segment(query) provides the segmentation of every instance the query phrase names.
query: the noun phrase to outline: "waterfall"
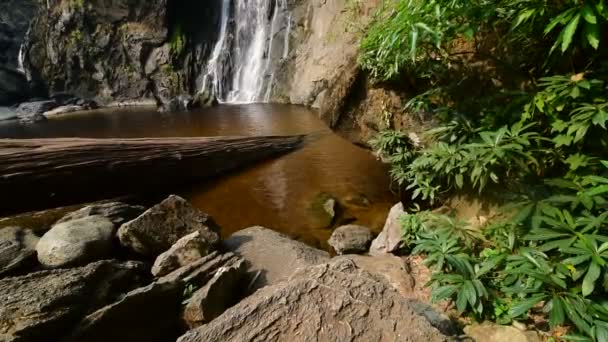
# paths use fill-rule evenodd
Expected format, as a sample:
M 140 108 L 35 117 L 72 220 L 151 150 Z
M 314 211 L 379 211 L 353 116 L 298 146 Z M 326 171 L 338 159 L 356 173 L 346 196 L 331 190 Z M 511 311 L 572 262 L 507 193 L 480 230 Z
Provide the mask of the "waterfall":
M 18 59 L 17 63 L 18 71 L 25 73 L 25 68 L 24 64 L 25 56 L 25 43 L 22 43 L 20 47 L 18 55 Z
M 221 102 L 239 103 L 268 102 L 271 97 L 275 81 L 275 70 L 280 61 L 288 56 L 292 16 L 288 7 L 287 0 L 222 0 L 222 9 L 219 33 L 213 51 L 207 63 L 201 83 L 201 90 L 211 90 Z
M 223 50 L 227 44 L 227 34 L 231 0 L 222 0 L 221 12 L 220 31 L 218 38 L 206 67 L 202 82 L 201 90 L 206 91 L 210 91 L 218 96 L 224 93 L 223 88 L 223 82 L 221 82 L 223 73 L 223 64 L 221 60 Z

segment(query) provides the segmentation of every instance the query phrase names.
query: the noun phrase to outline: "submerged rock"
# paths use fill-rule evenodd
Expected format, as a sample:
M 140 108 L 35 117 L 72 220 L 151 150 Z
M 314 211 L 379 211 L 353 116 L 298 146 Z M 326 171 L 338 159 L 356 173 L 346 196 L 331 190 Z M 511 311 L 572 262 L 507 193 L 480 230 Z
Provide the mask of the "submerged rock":
M 83 341 L 92 342 L 129 342 L 136 341 L 159 342 L 174 340 L 177 334 L 182 290 L 183 286 L 179 283 L 154 283 L 144 287 L 131 291 L 119 300 L 92 313 L 83 319 L 63 342 L 79 342 Z
M 214 235 L 210 241 L 208 238 L 209 236 L 202 235 L 200 231 L 196 231 L 182 238 L 178 241 L 167 251 L 158 256 L 152 268 L 152 274 L 157 277 L 165 275 L 183 266 L 186 266 L 206 256 L 216 248 L 218 241 Z
M 230 262 L 218 269 L 213 278 L 206 283 L 202 288 L 195 292 L 189 300 L 184 310 L 183 319 L 190 328 L 194 328 L 211 321 L 222 314 L 227 308 L 235 304 L 241 297 L 245 289 L 245 285 L 242 281 L 245 275 L 246 267 L 243 258 L 234 258 Z
M 348 254 L 361 254 L 367 252 L 373 239 L 373 235 L 370 229 L 366 227 L 355 225 L 347 225 L 338 228 L 333 232 L 328 242 L 339 255 Z
M 115 226 L 110 220 L 102 216 L 90 216 L 60 223 L 52 227 L 40 240 L 37 246 L 38 259 L 42 265 L 49 267 L 61 267 L 79 264 L 111 257 Z
M 328 263 L 301 269 L 286 282 L 263 288 L 239 303 L 211 322 L 187 333 L 177 341 L 182 342 L 247 341 L 427 341 L 445 341 L 446 337 L 433 327 L 413 310 L 409 301 L 403 298 L 399 294 L 373 275 L 358 269 L 355 264 L 347 260 L 339 260 Z
M 110 220 L 114 225 L 119 226 L 135 218 L 145 211 L 145 208 L 141 206 L 134 206 L 119 202 L 111 202 L 107 203 L 99 203 L 90 205 L 68 214 L 62 218 L 56 223 L 61 223 L 91 216 L 103 216 Z
M 369 252 L 372 255 L 379 255 L 396 252 L 403 247 L 400 217 L 405 214 L 405 211 L 402 203 L 399 203 L 392 207 L 389 213 L 385 224 L 382 231 L 372 243 Z
M 141 275 L 145 273 L 145 267 L 139 263 L 130 262 L 120 263 L 112 261 L 100 261 L 80 268 L 43 271 L 29 274 L 24 276 L 0 279 L 0 327 L 0 341 L 56 341 L 84 316 L 102 306 L 114 301 L 117 296 L 132 289 L 138 285 Z
M 0 276 L 6 273 L 16 269 L 25 264 L 35 257 L 36 252 L 36 248 L 39 238 L 30 230 L 17 227 L 8 227 L 4 228 L 0 228 Z
M 328 228 L 333 225 L 337 215 L 338 215 L 339 205 L 338 201 L 331 195 L 326 193 L 319 193 L 313 200 L 309 208 L 313 218 L 317 223 L 318 228 Z
M 329 261 L 330 257 L 327 252 L 313 248 L 301 242 L 293 240 L 282 234 L 263 227 L 252 227 L 235 233 L 224 241 L 224 247 L 245 259 L 252 279 L 251 291 L 286 280 L 298 268 L 318 264 Z
M 186 111 L 194 108 L 193 102 L 193 98 L 189 95 L 180 95 L 174 98 L 173 98 L 166 102 L 161 104 L 159 111 L 164 112 L 169 112 Z
M 186 235 L 199 231 L 202 237 L 211 244 L 217 244 L 221 240 L 218 233 L 219 228 L 210 216 L 195 208 L 184 199 L 178 196 L 173 195 L 151 208 L 135 219 L 122 225 L 118 231 L 118 236 L 122 245 L 136 252 L 149 257 L 156 257 L 167 250 L 180 239 Z

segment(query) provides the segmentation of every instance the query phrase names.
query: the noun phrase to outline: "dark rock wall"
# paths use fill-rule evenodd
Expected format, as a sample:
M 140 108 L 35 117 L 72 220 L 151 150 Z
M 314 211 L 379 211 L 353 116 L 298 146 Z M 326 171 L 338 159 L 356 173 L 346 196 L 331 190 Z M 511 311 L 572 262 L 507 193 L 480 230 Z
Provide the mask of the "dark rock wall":
M 108 102 L 113 100 L 147 98 L 153 95 L 145 74 L 144 66 L 152 50 L 163 44 L 167 36 L 166 19 L 166 0 L 149 1 L 145 0 L 55 0 L 48 9 L 44 8 L 39 12 L 32 25 L 27 48 L 26 63 L 33 79 L 43 83 L 49 92 L 69 92 L 81 97 L 95 98 L 101 102 Z
M 41 9 L 34 20 L 27 44 L 26 65 L 30 79 L 46 88 L 47 93 L 67 92 L 83 98 L 92 98 L 103 104 L 126 101 L 153 99 L 164 101 L 179 94 L 194 92 L 196 65 L 208 55 L 209 47 L 206 41 L 214 40 L 217 0 L 203 2 L 192 0 L 53 0 L 48 8 Z M 194 24 L 199 26 L 200 30 L 194 31 Z
M 12 69 L 17 69 L 17 65 L 19 50 L 25 36 L 31 20 L 35 13 L 38 6 L 39 0 L 2 0 L 0 3 L 0 65 Z

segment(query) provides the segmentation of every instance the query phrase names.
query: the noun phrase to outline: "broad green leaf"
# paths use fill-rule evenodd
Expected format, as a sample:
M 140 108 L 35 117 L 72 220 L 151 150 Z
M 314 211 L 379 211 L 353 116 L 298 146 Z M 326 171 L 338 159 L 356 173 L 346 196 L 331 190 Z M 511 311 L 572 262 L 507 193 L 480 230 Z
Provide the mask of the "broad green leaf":
M 589 295 L 593 292 L 595 287 L 595 283 L 601 274 L 601 267 L 593 261 L 589 267 L 588 271 L 583 280 L 582 287 L 582 293 L 585 297 Z
M 596 24 L 597 22 L 597 18 L 592 7 L 588 4 L 584 5 L 581 11 L 581 13 L 583 17 L 588 23 L 592 24 Z
M 574 16 L 574 17 L 563 30 L 563 35 L 561 45 L 561 49 L 562 53 L 566 51 L 570 46 L 575 33 L 576 33 L 580 19 L 580 14 L 578 14 Z
M 547 297 L 544 295 L 537 295 L 528 299 L 520 301 L 513 305 L 509 311 L 509 313 L 514 319 L 525 314 L 533 307 L 545 299 Z
M 589 24 L 591 23 L 586 23 L 584 27 L 584 33 L 588 43 L 595 49 L 597 50 L 599 48 L 600 40 L 600 25 L 597 23 Z
M 563 324 L 565 319 L 565 314 L 563 305 L 562 300 L 558 297 L 553 297 L 550 303 L 551 309 L 549 317 L 550 325 L 553 328 Z

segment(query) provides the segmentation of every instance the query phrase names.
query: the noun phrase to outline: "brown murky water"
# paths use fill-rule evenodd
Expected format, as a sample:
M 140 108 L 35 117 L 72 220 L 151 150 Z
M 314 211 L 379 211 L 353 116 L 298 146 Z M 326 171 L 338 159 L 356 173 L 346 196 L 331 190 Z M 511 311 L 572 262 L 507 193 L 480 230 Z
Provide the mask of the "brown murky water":
M 395 200 L 389 189 L 389 181 L 385 167 L 372 156 L 370 152 L 353 145 L 327 129 L 312 110 L 298 106 L 257 104 L 253 105 L 225 105 L 193 112 L 160 114 L 153 109 L 106 110 L 91 112 L 85 115 L 70 115 L 33 125 L 0 124 L 0 137 L 13 138 L 87 137 L 96 138 L 114 138 L 247 135 L 283 135 L 313 133 L 317 136 L 303 148 L 293 153 L 210 182 L 194 185 L 173 191 L 191 200 L 198 207 L 211 214 L 222 227 L 224 236 L 253 225 L 262 225 L 280 231 L 315 246 L 326 248 L 325 242 L 331 234 L 331 228 L 326 227 L 317 210 L 311 208 L 321 194 L 330 194 L 342 204 L 341 221 L 353 221 L 379 231 L 391 205 Z

